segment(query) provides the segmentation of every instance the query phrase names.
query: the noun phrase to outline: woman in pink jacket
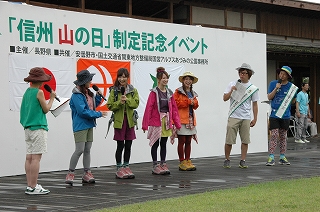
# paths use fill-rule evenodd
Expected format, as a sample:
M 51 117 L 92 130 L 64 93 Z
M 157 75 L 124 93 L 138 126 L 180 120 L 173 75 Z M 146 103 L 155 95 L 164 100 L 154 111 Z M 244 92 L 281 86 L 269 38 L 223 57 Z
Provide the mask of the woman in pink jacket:
M 152 173 L 157 175 L 162 174 L 171 174 L 166 163 L 166 145 L 168 137 L 172 135 L 172 124 L 174 123 L 177 129 L 181 129 L 181 126 L 177 107 L 175 101 L 173 97 L 173 92 L 169 89 L 167 87 L 169 76 L 163 67 L 158 67 L 156 76 L 158 81 L 157 87 L 153 88 L 150 93 L 147 102 L 142 122 L 142 129 L 144 132 L 148 130 L 147 138 L 150 140 L 149 144 L 151 147 L 151 154 L 153 161 L 153 168 Z M 160 144 L 160 160 L 160 164 L 157 159 L 157 151 Z

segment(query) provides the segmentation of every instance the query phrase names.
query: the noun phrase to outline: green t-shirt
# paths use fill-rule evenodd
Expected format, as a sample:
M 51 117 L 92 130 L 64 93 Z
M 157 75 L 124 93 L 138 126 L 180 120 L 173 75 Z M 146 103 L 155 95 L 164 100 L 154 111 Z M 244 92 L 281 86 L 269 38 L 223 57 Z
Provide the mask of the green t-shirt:
M 43 111 L 39 101 L 37 98 L 37 94 L 39 90 L 38 88 L 33 88 L 29 87 L 24 94 L 23 97 L 20 110 L 20 122 L 24 128 L 24 129 L 28 128 L 31 130 L 44 129 L 48 131 L 48 127 L 47 122 L 46 115 Z

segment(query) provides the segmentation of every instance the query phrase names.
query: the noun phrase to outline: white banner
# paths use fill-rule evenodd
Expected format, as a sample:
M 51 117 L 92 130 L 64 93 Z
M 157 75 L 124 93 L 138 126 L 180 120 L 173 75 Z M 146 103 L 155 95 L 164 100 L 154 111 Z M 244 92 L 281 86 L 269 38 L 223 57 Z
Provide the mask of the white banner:
M 37 56 L 33 55 L 13 54 L 9 53 L 9 74 L 10 110 L 15 111 L 19 111 L 23 95 L 25 91 L 29 86 L 29 83 L 24 82 L 24 78 L 28 77 L 30 69 L 34 67 L 40 67 L 44 68 L 47 73 L 53 76 L 49 84 L 56 92 L 59 97 L 70 98 L 74 86 L 73 82 L 76 78 L 75 65 L 74 58 L 53 57 Z M 48 92 L 44 90 L 45 94 Z

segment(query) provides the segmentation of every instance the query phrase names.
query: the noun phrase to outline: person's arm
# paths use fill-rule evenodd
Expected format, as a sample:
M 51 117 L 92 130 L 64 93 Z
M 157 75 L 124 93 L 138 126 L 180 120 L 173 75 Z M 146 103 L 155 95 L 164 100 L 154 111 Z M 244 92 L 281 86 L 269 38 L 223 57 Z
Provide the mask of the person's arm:
M 268 100 L 272 100 L 275 96 L 278 90 L 281 86 L 281 83 L 276 83 L 276 85 L 274 89 L 270 92 L 269 92 L 267 96 L 268 98 Z
M 232 86 L 230 91 L 228 93 L 224 93 L 223 98 L 224 101 L 228 101 L 230 98 L 233 91 L 233 90 L 237 90 L 238 89 L 234 86 Z
M 296 115 L 299 119 L 301 115 L 299 109 L 299 103 L 300 102 L 296 101 Z
M 50 109 L 52 106 L 54 99 L 56 96 L 56 95 L 55 91 L 52 90 L 50 94 L 50 99 L 48 103 L 46 101 L 44 95 L 43 90 L 39 89 L 38 93 L 37 94 L 37 98 L 39 101 L 41 106 L 44 113 L 44 114 L 48 113 Z
M 253 113 L 254 118 L 253 119 L 250 123 L 250 127 L 256 126 L 255 125 L 257 121 L 258 109 L 258 105 L 257 101 L 256 101 L 252 103 Z

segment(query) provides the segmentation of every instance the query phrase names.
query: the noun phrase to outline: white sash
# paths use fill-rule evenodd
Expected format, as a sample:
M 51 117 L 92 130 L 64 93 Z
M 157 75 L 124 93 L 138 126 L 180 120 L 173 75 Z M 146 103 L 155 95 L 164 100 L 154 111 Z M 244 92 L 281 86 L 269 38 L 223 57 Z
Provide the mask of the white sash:
M 291 86 L 287 93 L 287 94 L 283 100 L 280 106 L 275 114 L 275 116 L 280 117 L 278 118 L 282 118 L 284 114 L 287 109 L 291 104 L 291 102 L 296 93 L 298 89 L 298 87 L 293 84 L 291 84 Z
M 239 101 L 233 101 L 230 107 L 228 117 L 230 117 L 235 110 L 241 105 L 257 91 L 259 90 L 259 88 L 255 86 L 252 83 L 246 90 L 246 91 L 242 97 Z

